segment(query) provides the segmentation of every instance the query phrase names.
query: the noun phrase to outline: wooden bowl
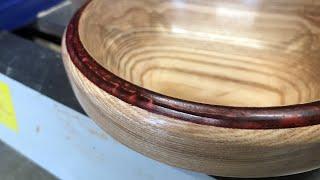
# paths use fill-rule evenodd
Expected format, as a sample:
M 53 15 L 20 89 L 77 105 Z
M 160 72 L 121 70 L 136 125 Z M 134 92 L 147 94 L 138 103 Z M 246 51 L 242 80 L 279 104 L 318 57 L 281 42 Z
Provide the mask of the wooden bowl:
M 291 0 L 118 0 L 93 0 L 86 4 L 72 19 L 67 29 L 63 43 L 63 56 L 65 67 L 76 95 L 86 112 L 107 132 L 123 144 L 149 157 L 171 165 L 213 175 L 236 177 L 262 177 L 286 175 L 316 169 L 320 164 L 320 42 L 320 1 Z

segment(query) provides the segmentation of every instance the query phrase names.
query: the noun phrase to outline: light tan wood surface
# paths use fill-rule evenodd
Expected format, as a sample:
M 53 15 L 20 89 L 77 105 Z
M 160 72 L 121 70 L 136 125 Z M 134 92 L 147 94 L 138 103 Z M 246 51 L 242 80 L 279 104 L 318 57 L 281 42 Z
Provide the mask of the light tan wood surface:
M 93 0 L 83 12 L 80 20 L 79 31 L 82 43 L 88 52 L 106 69 L 118 76 L 137 85 L 162 94 L 191 101 L 211 104 L 252 107 L 279 106 L 317 101 L 319 97 L 320 83 L 319 77 L 320 61 L 319 7 L 320 1 L 305 0 L 228 0 L 224 1 L 216 0 L 120 0 L 116 1 L 106 0 Z M 66 70 L 75 93 L 82 106 L 91 118 L 118 141 L 135 150 L 149 157 L 171 165 L 212 175 L 235 177 L 265 177 L 285 175 L 311 170 L 320 167 L 320 125 L 293 128 L 256 130 L 224 128 L 193 123 L 154 113 L 125 102 L 98 87 L 83 75 L 70 59 L 64 39 L 63 44 L 63 58 Z
M 257 107 L 287 105 L 310 102 L 319 100 L 320 94 L 320 11 L 320 1 L 290 0 L 263 0 L 241 1 L 200 0 L 194 1 L 164 0 L 123 0 L 117 1 L 103 0 L 90 3 L 81 18 L 79 29 L 80 36 L 84 45 L 90 54 L 103 66 L 118 76 L 144 88 L 174 97 L 192 101 L 219 105 Z
M 307 171 L 319 167 L 320 157 L 318 155 L 320 147 L 320 125 L 299 128 L 268 130 L 254 130 L 232 129 L 201 125 L 185 122 L 148 112 L 144 110 L 126 103 L 113 96 L 108 94 L 96 86 L 85 77 L 72 63 L 64 48 L 64 63 L 75 93 L 82 106 L 91 118 L 95 120 L 102 128 L 120 142 L 133 149 L 143 154 L 152 158 L 171 165 L 205 173 L 215 175 L 233 177 L 265 177 L 285 175 Z

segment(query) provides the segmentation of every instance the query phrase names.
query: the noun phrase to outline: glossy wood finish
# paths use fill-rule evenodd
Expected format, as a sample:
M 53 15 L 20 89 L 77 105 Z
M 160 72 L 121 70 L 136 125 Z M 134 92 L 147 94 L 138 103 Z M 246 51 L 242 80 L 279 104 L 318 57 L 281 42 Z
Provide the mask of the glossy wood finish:
M 320 47 L 320 28 L 319 9 L 320 5 L 318 1 L 267 0 L 239 1 L 233 2 L 213 0 L 189 1 L 169 0 L 119 1 L 115 2 L 105 0 L 91 3 L 82 17 L 82 23 L 79 29 L 80 36 L 86 49 L 101 65 L 119 77 L 137 85 L 156 92 L 181 99 L 209 104 L 246 107 L 280 106 L 312 102 L 320 98 L 320 71 L 319 51 Z
M 271 128 L 280 128 L 297 127 L 318 124 L 320 120 L 320 110 L 319 101 L 314 103 L 281 107 L 257 108 L 245 108 L 241 107 L 237 108 L 228 106 L 227 107 L 214 105 L 202 104 L 173 98 L 144 89 L 120 78 L 108 70 L 97 63 L 103 64 L 102 57 L 97 56 L 100 52 L 105 52 L 108 48 L 104 51 L 104 47 L 102 43 L 103 35 L 108 31 L 103 28 L 101 24 L 105 25 L 101 17 L 112 19 L 113 15 L 107 14 L 98 8 L 107 7 L 111 8 L 106 4 L 98 4 L 90 3 L 87 11 L 83 13 L 82 18 L 83 26 L 78 27 L 79 20 L 82 10 L 77 14 L 69 25 L 67 33 L 68 35 L 68 48 L 73 61 L 82 72 L 92 81 L 98 86 L 113 95 L 128 103 L 132 104 L 152 112 L 192 122 L 223 127 L 238 128 L 266 129 Z M 286 12 L 298 19 L 295 15 L 301 11 L 301 7 L 306 8 L 303 6 L 298 6 L 295 4 L 296 11 L 292 11 Z M 130 4 L 136 1 L 125 2 L 127 1 L 119 1 L 118 8 L 120 13 L 121 7 L 127 8 L 132 6 L 121 6 L 122 3 Z M 314 10 L 310 15 L 306 14 L 305 16 L 312 16 L 315 20 Z M 81 36 L 83 40 L 80 40 L 81 28 L 85 33 Z M 262 1 L 257 1 L 258 4 L 264 4 L 268 2 Z M 106 3 L 110 1 L 98 1 L 94 3 Z M 243 8 L 242 2 L 235 4 Z M 109 31 L 115 28 L 110 25 Z M 96 58 L 95 61 L 89 54 L 89 53 Z M 189 96 L 198 96 L 198 94 L 192 94 Z M 92 20 L 85 20 L 92 16 Z M 270 9 L 274 3 L 271 2 L 271 7 L 265 9 Z M 117 7 L 115 2 L 112 7 Z M 92 9 L 98 9 L 90 11 L 90 5 Z M 217 3 L 219 1 L 209 1 Z M 309 5 L 310 9 L 314 6 Z M 105 41 L 109 42 L 108 37 Z M 163 1 L 154 1 L 158 3 Z M 177 1 L 168 1 L 172 3 Z M 313 26 L 317 27 L 318 23 Z M 244 6 L 249 8 L 252 6 Z M 87 50 L 82 46 L 86 46 Z M 248 101 L 251 99 L 244 99 Z M 204 1 L 198 1 L 203 3 Z M 310 84 L 310 82 L 305 83 Z
M 318 155 L 320 147 L 320 125 L 305 127 L 284 129 L 254 130 L 224 128 L 204 125 L 200 125 L 152 113 L 124 102 L 114 96 L 109 94 L 94 84 L 83 75 L 71 61 L 66 49 L 64 49 L 64 63 L 75 93 L 78 99 L 85 110 L 102 128 L 120 142 L 137 151 L 149 157 L 171 165 L 205 173 L 213 175 L 237 177 L 264 177 L 285 175 L 314 169 L 319 167 L 320 157 Z
M 109 133 L 121 142 L 146 155 L 172 165 L 216 175 L 246 177 L 258 177 L 283 175 L 313 169 L 319 165 L 319 159 L 313 155 L 318 152 L 319 146 L 318 127 L 320 114 L 318 69 L 320 65 L 319 40 L 319 3 L 315 1 L 290 0 L 217 1 L 208 1 L 148 0 L 138 1 L 121 0 L 116 2 L 107 0 L 94 0 L 78 13 L 71 22 L 67 30 L 64 51 L 64 61 L 68 74 L 78 98 L 86 111 L 95 120 Z M 269 130 L 244 130 L 246 129 L 271 129 Z

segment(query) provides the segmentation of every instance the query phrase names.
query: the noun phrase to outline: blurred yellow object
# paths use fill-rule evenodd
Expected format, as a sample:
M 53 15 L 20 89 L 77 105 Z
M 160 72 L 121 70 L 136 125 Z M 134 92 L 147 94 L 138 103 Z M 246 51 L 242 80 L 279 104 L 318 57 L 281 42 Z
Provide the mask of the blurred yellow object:
M 18 124 L 17 122 L 13 104 L 11 97 L 10 90 L 8 85 L 2 82 L 0 82 L 0 124 L 2 124 L 6 127 L 16 132 L 18 132 Z

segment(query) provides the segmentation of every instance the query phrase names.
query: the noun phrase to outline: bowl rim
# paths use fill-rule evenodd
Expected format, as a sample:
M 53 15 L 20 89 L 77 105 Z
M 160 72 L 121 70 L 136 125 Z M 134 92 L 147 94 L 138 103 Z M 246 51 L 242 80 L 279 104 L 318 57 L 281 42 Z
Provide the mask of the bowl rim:
M 302 127 L 320 124 L 320 100 L 314 102 L 282 106 L 262 107 L 239 107 L 207 104 L 189 101 L 172 97 L 148 90 L 119 77 L 103 67 L 92 57 L 84 47 L 80 39 L 78 28 L 82 13 L 91 1 L 87 1 L 75 14 L 68 25 L 65 35 L 66 50 L 71 60 L 77 69 L 88 79 L 97 86 L 107 93 L 120 99 L 125 102 L 150 112 L 193 123 L 211 126 L 240 129 L 274 129 Z

